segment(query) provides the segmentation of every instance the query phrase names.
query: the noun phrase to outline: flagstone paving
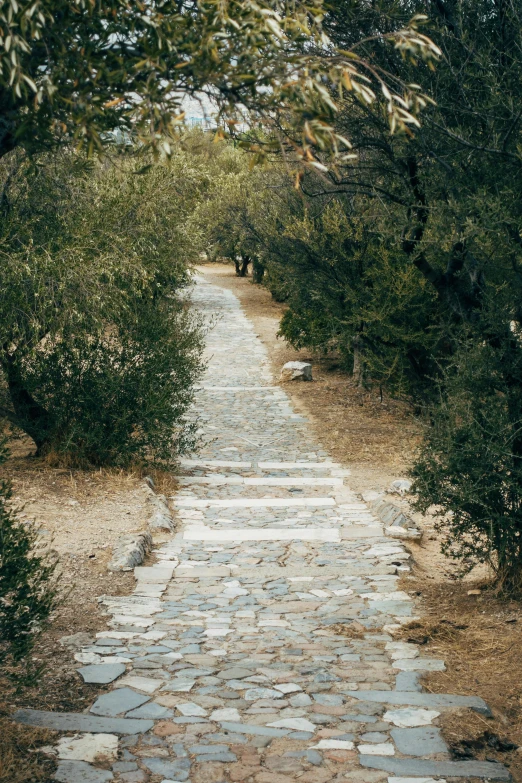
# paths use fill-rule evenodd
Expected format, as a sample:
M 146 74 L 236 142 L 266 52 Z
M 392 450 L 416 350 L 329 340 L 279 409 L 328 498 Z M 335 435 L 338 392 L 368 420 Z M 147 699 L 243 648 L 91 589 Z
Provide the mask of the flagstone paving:
M 108 629 L 75 655 L 85 682 L 112 683 L 112 690 L 99 696 L 85 714 L 77 715 L 24 710 L 15 715 L 20 722 L 77 733 L 57 746 L 59 761 L 56 780 L 65 783 L 173 783 L 334 783 L 423 782 L 453 778 L 511 779 L 505 767 L 491 762 L 452 761 L 436 722 L 444 709 L 472 708 L 488 716 L 488 707 L 480 698 L 427 693 L 418 682 L 423 672 L 444 669 L 444 662 L 424 657 L 416 645 L 394 640 L 393 629 L 414 617 L 412 597 L 399 586 L 400 576 L 408 572 L 410 556 L 402 544 L 385 537 L 382 525 L 346 483 L 349 471 L 334 463 L 314 437 L 305 417 L 295 413 L 289 397 L 271 378 L 265 350 L 233 294 L 199 279 L 193 301 L 207 318 L 220 317 L 207 338 L 208 369 L 194 408 L 204 442 L 198 454 L 182 461 L 180 489 L 173 501 L 178 522 L 176 534 L 155 551 L 156 564 L 135 569 L 136 587 L 132 595 L 103 598 L 109 616 Z M 349 624 L 353 633 L 341 632 Z

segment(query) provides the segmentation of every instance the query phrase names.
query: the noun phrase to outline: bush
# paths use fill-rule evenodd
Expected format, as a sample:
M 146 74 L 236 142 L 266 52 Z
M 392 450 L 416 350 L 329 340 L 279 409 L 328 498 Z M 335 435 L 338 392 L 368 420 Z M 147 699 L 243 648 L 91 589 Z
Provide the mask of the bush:
M 57 561 L 39 547 L 37 530 L 18 521 L 8 505 L 11 495 L 10 486 L 4 481 L 0 481 L 0 665 L 9 669 L 20 677 L 20 666 L 26 676 L 33 670 L 29 656 L 38 636 L 44 628 L 52 612 L 58 604 L 58 593 L 56 573 Z M 6 455 L 4 444 L 0 448 L 0 463 L 4 462 Z
M 58 454 L 66 463 L 125 464 L 137 460 L 171 460 L 194 444 L 194 427 L 183 418 L 192 398 L 192 388 L 201 370 L 201 332 L 181 293 L 189 281 L 189 262 L 195 255 L 185 228 L 185 220 L 205 187 L 219 151 L 208 152 L 208 144 L 194 151 L 195 140 L 187 139 L 188 152 L 180 147 L 170 164 L 143 169 L 143 160 L 124 153 L 111 162 L 91 163 L 70 152 L 42 157 L 36 166 L 19 156 L 12 156 L 3 167 L 5 214 L 0 281 L 0 364 L 4 378 L 0 388 L 0 414 L 34 439 L 39 454 Z
M 522 584 L 522 395 L 522 347 L 518 335 L 504 328 L 500 324 L 491 327 L 481 340 L 469 334 L 444 374 L 438 404 L 431 410 L 431 426 L 427 427 L 424 442 L 413 471 L 417 510 L 424 512 L 433 504 L 438 520 L 438 528 L 444 532 L 443 551 L 460 562 L 462 574 L 467 573 L 478 563 L 485 563 L 493 569 L 499 585 L 507 591 L 520 591 Z
M 43 349 L 33 352 L 24 363 L 24 386 L 45 410 L 47 415 L 38 436 L 44 443 L 43 451 L 69 464 L 126 465 L 132 462 L 160 461 L 167 464 L 175 460 L 176 456 L 194 448 L 196 424 L 187 422 L 184 416 L 192 400 L 194 383 L 200 372 L 201 335 L 197 321 L 174 299 L 170 301 L 152 301 L 141 303 L 132 320 L 127 317 L 118 320 L 111 334 L 91 331 L 61 336 Z

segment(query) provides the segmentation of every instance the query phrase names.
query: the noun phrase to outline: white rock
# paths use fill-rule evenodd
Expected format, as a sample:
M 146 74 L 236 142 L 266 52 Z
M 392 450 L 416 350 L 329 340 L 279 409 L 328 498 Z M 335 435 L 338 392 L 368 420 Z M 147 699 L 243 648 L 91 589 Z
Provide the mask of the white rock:
M 282 683 L 280 684 L 274 685 L 274 688 L 280 691 L 284 694 L 294 693 L 295 692 L 302 691 L 302 688 L 298 685 L 294 683 Z
M 298 731 L 315 732 L 317 728 L 317 726 L 307 719 L 301 718 L 291 718 L 280 720 L 267 724 L 268 727 L 281 728 L 286 728 Z
M 241 588 L 237 588 L 233 587 L 234 588 L 226 588 L 221 594 L 222 597 L 229 598 L 234 598 L 239 596 L 248 595 L 249 591 L 245 589 Z
M 241 718 L 240 714 L 237 709 L 233 708 L 224 708 L 222 709 L 214 710 L 210 716 L 210 720 L 217 721 L 223 721 L 240 722 Z
M 79 662 L 83 664 L 95 664 L 101 662 L 101 656 L 95 653 L 85 653 L 81 652 L 74 655 L 74 659 Z
M 384 531 L 386 535 L 392 538 L 407 540 L 420 540 L 423 536 L 423 531 L 415 527 L 406 528 L 399 525 L 393 526 L 386 527 Z
M 181 680 L 178 682 L 173 682 L 168 685 L 166 689 L 170 692 L 181 693 L 189 692 L 195 684 L 195 680 Z
M 176 705 L 176 709 L 184 716 L 189 717 L 207 717 L 207 711 L 200 706 L 194 703 L 190 702 L 180 703 Z
M 145 640 L 158 641 L 163 639 L 167 636 L 167 632 L 153 631 L 140 634 L 140 638 Z M 115 636 L 112 633 L 111 636 Z
M 405 728 L 430 725 L 434 719 L 438 717 L 440 713 L 434 710 L 407 708 L 402 709 L 389 710 L 383 715 L 383 720 L 391 723 L 400 728 Z
M 151 491 L 149 497 L 149 502 L 152 508 L 152 514 L 148 521 L 149 528 L 154 529 L 161 529 L 169 531 L 172 531 L 175 527 L 167 499 L 164 495 L 157 495 Z
M 295 380 L 302 381 L 312 381 L 312 365 L 306 362 L 292 361 L 284 364 L 280 376 L 280 381 L 291 381 Z
M 393 591 L 395 592 L 385 593 L 384 596 L 385 600 L 402 601 L 411 601 L 412 597 L 404 591 Z
M 398 642 L 389 642 L 385 645 L 385 649 L 390 652 L 391 657 L 393 660 L 402 659 L 413 659 L 418 657 L 419 653 L 418 647 L 416 645 Z
M 377 743 L 375 744 L 359 745 L 358 750 L 361 755 L 391 756 L 395 755 L 395 750 L 394 746 L 390 743 Z
M 122 678 L 116 683 L 114 687 L 129 687 L 148 694 L 152 693 L 159 689 L 163 684 L 165 680 L 143 677 L 131 674 Z
M 60 738 L 56 747 L 58 758 L 65 760 L 77 760 L 89 762 L 112 762 L 116 760 L 118 748 L 118 736 L 111 734 L 77 734 L 70 737 L 64 737 Z
M 403 495 L 410 491 L 412 484 L 411 480 L 405 479 L 399 479 L 392 482 L 389 491 L 391 493 Z
M 316 745 L 310 746 L 314 749 L 322 750 L 329 749 L 352 750 L 354 747 L 354 743 L 350 741 L 346 741 L 333 739 L 322 739 Z

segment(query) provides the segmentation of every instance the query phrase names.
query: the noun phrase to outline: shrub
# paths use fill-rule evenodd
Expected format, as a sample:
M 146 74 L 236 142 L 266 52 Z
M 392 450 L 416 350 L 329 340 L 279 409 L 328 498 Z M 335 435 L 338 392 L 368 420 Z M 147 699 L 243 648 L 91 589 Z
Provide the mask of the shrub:
M 169 166 L 159 164 L 143 171 L 142 160 L 123 154 L 111 162 L 91 163 L 70 152 L 40 158 L 38 167 L 15 155 L 3 166 L 5 214 L 0 281 L 0 364 L 4 381 L 0 385 L 0 414 L 34 439 L 39 454 L 53 452 L 69 463 L 126 464 L 134 460 L 170 460 L 193 444 L 194 427 L 183 418 L 191 400 L 191 390 L 201 370 L 201 339 L 199 327 L 181 293 L 189 281 L 188 262 L 194 255 L 185 228 L 186 217 L 205 188 L 214 159 L 220 156 L 203 145 L 201 152 L 178 150 Z
M 20 666 L 24 665 L 21 673 L 28 675 L 32 669 L 29 656 L 38 636 L 44 628 L 52 612 L 58 604 L 58 592 L 56 571 L 57 561 L 38 545 L 38 533 L 36 529 L 19 522 L 9 506 L 11 491 L 7 482 L 1 480 L 0 485 L 0 666 L 8 667 L 20 676 Z M 0 448 L 0 463 L 4 462 L 6 455 L 4 444 Z
M 62 335 L 40 350 L 35 350 L 25 360 L 23 368 L 24 386 L 46 411 L 45 420 L 39 423 L 38 437 L 44 443 L 42 450 L 69 464 L 127 465 L 131 462 L 161 461 L 168 464 L 178 455 L 194 448 L 196 442 L 195 425 L 184 418 L 192 399 L 194 383 L 200 372 L 201 336 L 197 320 L 176 300 L 141 302 L 132 319 L 122 318 L 110 333 L 92 330 L 69 335 Z
M 498 584 L 507 591 L 519 591 L 522 586 L 522 395 L 522 348 L 518 334 L 505 329 L 500 322 L 498 327 L 491 327 L 481 341 L 468 333 L 452 363 L 445 372 L 440 387 L 440 401 L 431 411 L 431 425 L 427 426 L 424 443 L 413 470 L 416 509 L 424 512 L 432 505 L 438 518 L 438 527 L 444 534 L 443 551 L 460 562 L 461 573 L 467 573 L 478 563 L 485 563 L 495 571 Z

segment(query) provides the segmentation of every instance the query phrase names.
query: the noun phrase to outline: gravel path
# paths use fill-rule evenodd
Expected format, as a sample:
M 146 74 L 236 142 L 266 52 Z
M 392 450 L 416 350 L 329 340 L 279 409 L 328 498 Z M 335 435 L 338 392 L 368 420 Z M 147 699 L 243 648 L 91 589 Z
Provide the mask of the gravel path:
M 129 597 L 106 597 L 103 602 L 111 616 L 107 630 L 76 654 L 80 674 L 87 682 L 112 683 L 112 690 L 97 697 L 88 713 L 68 715 L 24 710 L 16 714 L 18 721 L 68 732 L 56 745 L 59 760 L 56 780 L 65 783 L 184 783 L 280 783 L 411 782 L 445 778 L 510 780 L 506 768 L 492 762 L 452 761 L 436 722 L 442 710 L 466 707 L 488 714 L 487 705 L 479 698 L 426 693 L 418 681 L 424 671 L 444 669 L 444 661 L 422 657 L 418 646 L 394 640 L 393 632 L 415 614 L 411 596 L 398 587 L 400 576 L 409 570 L 409 554 L 401 544 L 384 536 L 382 525 L 349 486 L 349 472 L 331 461 L 322 446 L 313 440 L 306 419 L 294 412 L 289 398 L 270 373 L 265 350 L 232 293 L 199 279 L 194 292 L 195 305 L 216 323 L 207 336 L 208 371 L 197 396 L 196 410 L 204 443 L 198 454 L 182 462 L 181 489 L 172 501 L 178 522 L 176 535 L 155 552 L 156 564 L 135 569 L 137 587 Z

